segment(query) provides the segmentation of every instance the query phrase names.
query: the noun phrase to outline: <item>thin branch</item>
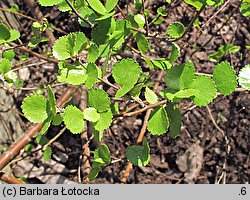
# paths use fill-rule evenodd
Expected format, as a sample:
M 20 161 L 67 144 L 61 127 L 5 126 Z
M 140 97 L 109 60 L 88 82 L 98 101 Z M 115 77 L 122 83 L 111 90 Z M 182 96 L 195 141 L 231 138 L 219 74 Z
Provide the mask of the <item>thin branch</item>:
M 77 11 L 74 7 L 69 0 L 66 0 L 66 2 L 75 14 L 82 20 L 92 28 L 94 27 L 94 24 L 93 24 L 88 20 L 82 17 Z
M 5 182 L 9 184 L 24 184 L 26 183 L 22 181 L 15 178 L 11 176 L 9 176 L 6 174 L 2 172 L 0 172 L 0 179 Z
M 35 125 L 31 130 L 27 131 L 25 135 L 14 143 L 11 147 L 0 156 L 0 171 L 19 153 L 30 141 L 41 129 L 43 125 L 43 123 L 39 123 Z M 58 107 L 62 107 L 65 103 L 69 101 L 72 96 L 75 92 L 75 87 L 68 87 L 66 91 L 61 95 L 57 101 L 56 106 Z

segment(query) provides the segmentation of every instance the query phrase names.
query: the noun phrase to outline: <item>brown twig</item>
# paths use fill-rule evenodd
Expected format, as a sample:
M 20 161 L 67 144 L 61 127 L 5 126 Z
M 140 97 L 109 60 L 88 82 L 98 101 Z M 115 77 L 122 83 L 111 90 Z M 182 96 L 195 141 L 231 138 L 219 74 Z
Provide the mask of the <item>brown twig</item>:
M 22 46 L 17 48 L 19 49 L 30 54 L 35 56 L 41 59 L 49 62 L 58 63 L 59 61 L 55 59 L 46 57 L 46 56 L 40 54 L 29 49 L 25 47 Z
M 24 184 L 26 183 L 22 181 L 15 178 L 11 176 L 9 176 L 6 174 L 2 172 L 0 172 L 0 179 L 6 183 L 11 184 Z
M 1 155 L 0 160 L 0 171 L 19 153 L 21 149 L 23 149 L 30 141 L 35 135 L 37 133 L 40 131 L 43 125 L 43 123 L 38 123 L 21 138 L 14 143 L 11 147 Z M 64 94 L 60 96 L 58 100 L 56 105 L 59 107 L 62 107 L 65 103 L 69 101 L 70 97 L 71 98 L 75 91 L 75 87 L 68 87 Z

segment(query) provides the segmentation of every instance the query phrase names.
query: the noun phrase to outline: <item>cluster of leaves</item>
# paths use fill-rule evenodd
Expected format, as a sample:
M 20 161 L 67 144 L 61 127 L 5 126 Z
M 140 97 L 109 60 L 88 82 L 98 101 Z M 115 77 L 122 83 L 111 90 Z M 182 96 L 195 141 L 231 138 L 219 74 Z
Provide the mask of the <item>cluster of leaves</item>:
M 13 29 L 9 29 L 5 24 L 1 23 L 0 24 L 0 45 L 2 45 L 3 46 L 2 59 L 0 59 L 0 79 L 3 83 L 5 87 L 9 87 L 14 85 L 15 83 L 17 87 L 18 87 L 22 85 L 22 81 L 18 80 L 16 73 L 12 71 L 11 62 L 14 58 L 15 57 L 15 53 L 13 49 L 9 48 L 10 46 L 7 44 L 19 38 L 21 36 L 20 35 L 19 31 Z
M 108 60 L 112 54 L 119 53 L 127 37 L 131 37 L 136 44 L 139 51 L 143 54 L 149 52 L 151 48 L 149 40 L 141 30 L 146 26 L 146 22 L 149 12 L 130 14 L 124 19 L 115 19 L 114 14 L 118 0 L 106 0 L 104 4 L 99 0 L 76 1 L 72 0 L 37 0 L 43 6 L 57 6 L 62 12 L 71 11 L 72 5 L 80 16 L 78 20 L 81 26 L 91 28 L 91 39 L 87 38 L 83 32 L 76 32 L 57 38 L 52 51 L 54 57 L 59 60 L 58 66 L 59 70 L 57 78 L 58 82 L 62 82 L 74 85 L 85 85 L 88 89 L 88 106 L 82 111 L 73 105 L 68 105 L 63 109 L 58 109 L 56 105 L 55 96 L 50 86 L 47 87 L 47 98 L 39 94 L 32 94 L 25 98 L 21 107 L 26 118 L 30 121 L 36 123 L 44 123 L 37 140 L 38 144 L 45 145 L 47 141 L 45 134 L 51 124 L 58 126 L 62 123 L 74 134 L 82 133 L 86 121 L 92 124 L 95 140 L 102 144 L 95 150 L 92 170 L 88 178 L 92 180 L 96 177 L 103 167 L 111 162 L 110 151 L 106 145 L 101 143 L 102 138 L 103 131 L 111 126 L 114 115 L 119 113 L 119 108 L 114 109 L 115 105 L 105 90 L 97 88 L 98 83 L 106 73 L 107 62 L 102 69 L 96 65 L 97 60 L 104 57 Z M 177 137 L 181 128 L 181 114 L 177 104 L 182 100 L 189 98 L 198 106 L 206 106 L 220 93 L 224 95 L 229 95 L 237 88 L 237 82 L 245 89 L 250 90 L 250 65 L 244 66 L 237 77 L 233 67 L 227 62 L 217 63 L 214 69 L 212 78 L 204 75 L 196 75 L 194 63 L 190 62 L 178 65 L 173 64 L 180 55 L 180 49 L 175 40 L 182 37 L 186 30 L 185 26 L 180 22 L 173 22 L 167 27 L 166 36 L 171 39 L 167 42 L 171 49 L 167 57 L 154 59 L 150 59 L 145 56 L 143 58 L 151 70 L 158 69 L 166 71 L 165 82 L 166 88 L 157 95 L 151 88 L 150 78 L 145 75 L 139 63 L 127 58 L 117 61 L 111 68 L 112 77 L 118 87 L 114 99 L 133 96 L 147 101 L 147 105 L 151 105 L 153 109 L 147 125 L 148 132 L 154 135 L 162 135 L 169 132 L 172 137 Z M 135 165 L 144 166 L 150 162 L 150 149 L 148 141 L 144 138 L 142 143 L 126 148 L 126 158 Z M 34 23 L 32 27 L 34 36 L 29 46 L 33 47 L 46 40 L 41 33 L 48 27 L 47 23 Z M 199 10 L 204 6 L 220 6 L 225 0 L 185 0 L 185 2 Z M 0 24 L 0 38 L 0 43 L 6 43 L 18 38 L 17 32 L 10 30 L 4 25 Z M 234 53 L 238 51 L 238 47 L 228 44 L 218 49 L 216 53 L 210 55 L 210 59 L 216 62 L 228 52 Z M 0 62 L 0 75 L 5 76 L 11 70 L 9 56 L 5 56 Z M 160 18 L 152 21 L 158 25 L 167 14 L 163 7 L 157 9 Z M 241 10 L 243 15 L 248 16 L 249 8 L 246 4 L 247 0 L 242 2 Z M 44 150 L 44 160 L 49 160 L 51 153 L 51 148 L 47 146 Z M 135 8 L 139 11 L 143 10 L 141 0 L 135 0 Z M 87 52 L 87 62 L 83 64 L 80 58 L 83 51 Z

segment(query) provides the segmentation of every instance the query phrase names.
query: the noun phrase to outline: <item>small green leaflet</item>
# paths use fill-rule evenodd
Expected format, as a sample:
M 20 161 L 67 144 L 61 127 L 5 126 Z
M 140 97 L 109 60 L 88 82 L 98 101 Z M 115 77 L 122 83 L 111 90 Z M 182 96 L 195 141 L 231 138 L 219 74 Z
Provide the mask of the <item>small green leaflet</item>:
M 56 113 L 56 101 L 54 93 L 50 86 L 49 85 L 47 89 L 48 93 L 48 99 L 50 107 L 51 110 L 53 115 L 57 114 Z
M 198 10 L 200 10 L 203 5 L 203 3 L 201 3 L 201 0 L 183 0 L 188 4 L 193 6 Z
M 53 47 L 53 55 L 56 59 L 61 60 L 65 60 L 69 58 L 75 57 L 86 47 L 87 43 L 87 39 L 83 32 L 76 32 L 75 33 L 71 33 L 56 40 L 56 41 Z
M 169 121 L 166 110 L 162 107 L 157 107 L 151 114 L 150 119 L 149 119 L 147 128 L 149 132 L 153 135 L 162 135 L 166 133 L 169 127 Z
M 57 77 L 58 82 L 65 82 L 74 85 L 79 85 L 85 83 L 85 82 L 87 78 L 86 70 L 83 66 L 79 64 L 80 65 L 69 65 L 65 62 L 60 62 L 58 63 L 59 69 L 59 74 Z
M 93 123 L 94 129 L 98 131 L 102 131 L 108 128 L 109 128 L 109 127 L 111 124 L 113 115 L 112 114 L 111 110 L 110 110 L 100 113 L 100 117 L 98 121 Z
M 215 66 L 215 68 L 213 71 L 213 80 L 215 83 L 218 91 L 223 94 L 226 95 L 227 95 L 233 92 L 237 86 L 237 82 L 235 72 L 228 62 L 221 62 Z
M 36 137 L 36 142 L 41 145 L 44 146 L 47 142 L 48 144 L 48 140 L 46 136 L 47 135 L 40 134 Z
M 99 0 L 87 0 L 87 1 L 89 4 L 91 8 L 92 8 L 97 12 L 102 15 L 105 15 L 107 10 L 106 9 L 103 5 Z
M 156 94 L 151 90 L 147 87 L 146 88 L 145 93 L 145 97 L 147 101 L 151 104 L 157 103 L 158 102 L 158 98 Z
M 43 96 L 35 94 L 32 94 L 24 99 L 21 107 L 25 117 L 30 121 L 35 123 L 39 123 L 44 121 L 48 116 L 47 109 L 48 111 L 48 106 L 47 108 L 48 103 L 46 99 Z
M 0 44 L 5 41 L 9 39 L 11 35 L 10 36 L 10 32 L 8 28 L 5 24 L 1 23 L 0 24 L 0 34 L 1 32 L 0 37 Z
M 83 115 L 82 111 L 77 108 L 77 107 L 70 105 L 66 107 L 63 117 L 63 120 L 67 128 L 74 134 L 76 134 L 81 133 L 84 127 L 84 124 Z
M 96 109 L 91 107 L 89 108 L 84 109 L 83 115 L 84 113 L 84 119 L 85 119 L 91 122 L 97 122 L 99 120 L 100 116 L 100 115 L 96 110 Z
M 52 120 L 52 116 L 53 117 L 51 113 L 49 113 L 49 116 L 44 120 L 43 125 L 39 133 L 41 134 L 45 134 L 49 128 Z
M 111 161 L 110 155 L 110 151 L 107 145 L 103 144 L 102 144 L 95 150 L 94 155 L 94 162 L 92 167 L 93 167 L 89 175 L 89 177 L 90 181 L 95 179 L 102 168 L 105 164 L 109 164 Z
M 194 78 L 195 73 L 195 69 L 192 63 L 188 62 L 189 63 L 174 66 L 168 71 L 165 77 L 166 84 L 168 87 L 170 89 L 178 91 L 182 89 L 188 88 L 188 87 L 193 80 Z
M 137 33 L 136 38 L 137 45 L 139 50 L 144 54 L 146 54 L 149 49 L 150 49 L 150 45 L 148 41 L 144 35 L 140 33 Z
M 88 63 L 87 68 L 86 66 L 87 70 L 86 68 L 87 78 L 85 84 L 85 85 L 88 89 L 92 88 L 97 81 L 98 75 L 98 70 L 97 66 L 93 63 Z
M 185 30 L 185 29 L 184 25 L 180 22 L 174 22 L 170 24 L 167 31 L 168 35 L 173 38 L 177 38 L 181 37 L 184 34 Z
M 115 98 L 119 98 L 123 96 L 132 89 L 137 82 L 142 71 L 142 70 L 139 64 L 135 62 L 131 59 L 124 59 L 120 61 L 115 63 L 112 70 L 112 75 L 117 83 L 123 86 L 116 92 Z
M 171 64 L 172 63 L 176 61 L 180 54 L 180 48 L 177 44 L 173 42 L 172 45 L 172 50 L 170 60 Z
M 39 3 L 43 6 L 53 6 L 58 4 L 64 1 L 65 0 L 38 0 Z
M 9 59 L 7 60 L 12 61 L 14 59 L 15 55 L 15 54 L 14 50 L 10 49 L 11 50 L 7 50 L 3 51 L 2 56 L 4 58 Z
M 56 114 L 53 118 L 52 124 L 55 126 L 57 126 L 61 124 L 63 120 L 63 118 L 62 114 Z
M 90 89 L 88 93 L 88 101 L 90 106 L 95 108 L 99 113 L 104 112 L 110 109 L 110 100 L 107 93 L 103 90 L 96 88 L 92 88 L 94 89 Z
M 179 110 L 177 105 L 175 105 L 172 103 L 168 103 L 168 104 L 166 108 L 167 114 L 169 118 L 170 128 L 169 127 L 171 137 L 176 138 L 179 134 L 181 130 L 181 115 L 180 110 Z
M 205 76 L 197 76 L 194 81 L 191 83 L 190 88 L 196 90 L 194 100 L 193 98 L 194 103 L 198 106 L 205 106 L 209 104 L 216 96 L 216 88 L 214 82 L 209 77 Z
M 52 151 L 51 147 L 47 146 L 49 147 L 46 147 L 45 151 L 43 153 L 43 159 L 45 162 L 50 160 L 51 158 Z
M 135 145 L 127 148 L 126 152 L 126 156 L 129 161 L 134 165 L 139 166 L 146 166 L 150 161 L 150 148 L 148 143 L 146 139 L 147 138 L 143 138 L 143 144 L 141 145 Z
M 97 59 L 99 55 L 99 50 L 97 45 L 93 44 L 89 47 L 88 51 L 88 55 L 87 56 L 88 62 L 95 62 Z
M 241 4 L 240 10 L 243 16 L 248 17 L 250 14 L 250 0 L 243 0 Z
M 119 0 L 106 0 L 105 6 L 106 10 L 107 14 L 108 13 L 114 9 L 117 4 Z
M 137 23 L 139 28 L 143 28 L 143 27 L 145 23 L 145 19 L 143 15 L 142 14 L 138 14 L 134 16 L 134 19 L 136 23 Z
M 250 64 L 247 65 L 241 69 L 239 73 L 238 78 L 239 83 L 241 86 L 242 87 L 248 90 L 250 90 Z
M 0 74 L 4 74 L 10 71 L 11 69 L 11 64 L 9 60 L 5 58 L 3 59 L 1 59 L 0 62 Z

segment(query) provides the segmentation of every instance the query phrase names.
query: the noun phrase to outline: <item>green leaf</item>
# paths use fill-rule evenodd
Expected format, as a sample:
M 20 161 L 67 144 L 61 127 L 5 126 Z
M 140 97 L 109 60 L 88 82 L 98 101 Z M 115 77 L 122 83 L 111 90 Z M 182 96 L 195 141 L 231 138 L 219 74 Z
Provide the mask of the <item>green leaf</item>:
M 101 145 L 95 150 L 94 156 L 94 160 L 96 160 L 100 159 L 104 162 L 102 163 L 109 164 L 111 162 L 110 153 L 110 151 L 107 145 L 103 144 L 99 144 Z
M 63 116 L 60 114 L 56 114 L 53 118 L 52 124 L 55 126 L 56 126 L 60 125 L 63 121 Z
M 145 97 L 147 101 L 151 104 L 157 103 L 158 102 L 158 98 L 156 94 L 151 90 L 147 87 L 146 88 L 145 93 Z
M 9 59 L 7 60 L 12 61 L 15 56 L 15 54 L 14 50 L 10 49 L 12 50 L 3 51 L 2 56 L 4 58 Z
M 92 44 L 88 50 L 88 54 L 87 56 L 88 62 L 95 62 L 98 58 L 99 54 L 99 50 L 97 45 L 93 44 Z
M 61 60 L 65 60 L 69 58 L 76 57 L 83 49 L 87 44 L 87 39 L 83 32 L 76 32 L 75 33 L 71 33 L 56 40 L 56 41 L 53 47 L 53 54 L 56 59 Z
M 47 135 L 40 134 L 36 137 L 36 142 L 41 145 L 44 146 L 47 142 L 48 144 L 48 140 L 46 136 Z
M 168 103 L 167 107 L 166 108 L 167 114 L 169 118 L 170 128 L 169 127 L 171 137 L 176 138 L 179 134 L 181 130 L 181 115 L 180 111 L 177 106 L 172 103 Z
M 102 112 L 104 112 L 110 109 L 110 100 L 107 93 L 103 90 L 95 88 L 91 89 L 90 89 L 88 93 L 88 101 L 90 106 L 95 108 L 99 113 Z
M 94 139 L 96 142 L 100 142 L 102 139 L 103 135 L 103 131 L 98 131 L 94 129 L 93 128 Z
M 143 27 L 145 23 L 145 19 L 143 15 L 142 14 L 138 14 L 134 16 L 134 19 L 136 23 L 137 23 L 139 28 L 142 28 Z
M 233 92 L 237 86 L 237 82 L 235 72 L 228 62 L 221 62 L 215 66 L 215 68 L 213 72 L 213 80 L 215 83 L 218 91 L 223 94 L 226 95 L 227 95 Z
M 90 181 L 93 181 L 98 175 L 101 170 L 101 168 L 95 168 L 91 169 L 91 170 L 88 177 Z
M 77 107 L 71 105 L 66 107 L 63 117 L 63 120 L 67 128 L 74 134 L 76 134 L 81 133 L 84 127 L 84 124 L 83 115 L 82 111 L 77 108 Z
M 58 4 L 64 1 L 65 0 L 38 0 L 39 3 L 43 6 L 53 6 Z
M 180 54 L 180 48 L 177 44 L 173 42 L 172 45 L 172 50 L 170 60 L 171 64 L 172 63 L 176 61 Z
M 203 2 L 202 4 L 200 0 L 183 0 L 188 4 L 193 6 L 198 10 L 200 10 L 203 5 Z
M 43 96 L 35 94 L 32 94 L 24 99 L 21 107 L 25 117 L 30 121 L 35 123 L 39 123 L 44 121 L 48 116 L 47 109 L 48 111 L 47 103 L 48 103 L 46 99 Z
M 108 126 L 110 126 L 112 121 L 112 116 L 113 118 L 111 110 L 108 110 L 108 111 L 100 113 L 100 117 L 98 121 L 93 123 L 94 129 L 98 131 L 101 131 L 106 129 L 110 127 Z
M 238 52 L 241 49 L 237 46 L 233 46 L 233 45 L 229 43 L 225 45 L 224 45 L 220 47 L 219 47 L 218 51 L 209 55 L 209 59 L 213 62 L 217 62 L 218 59 L 222 58 L 225 54 L 229 52 L 234 53 Z
M 11 29 L 10 32 L 11 37 L 10 35 L 10 38 L 5 42 L 11 42 L 19 38 L 20 36 L 20 32 L 17 30 Z
M 144 54 L 146 54 L 149 49 L 150 49 L 150 45 L 148 41 L 144 35 L 140 33 L 137 33 L 136 38 L 137 45 L 139 50 Z
M 196 90 L 194 99 L 193 99 L 195 104 L 198 106 L 205 106 L 209 104 L 216 96 L 216 90 L 214 82 L 209 77 L 205 76 L 199 76 L 195 78 L 195 80 L 191 83 L 190 88 L 190 89 L 194 89 Z
M 250 90 L 250 64 L 247 65 L 240 70 L 238 77 L 238 79 L 240 86 L 248 90 Z
M 4 74 L 10 71 L 11 69 L 11 67 L 10 60 L 9 60 L 5 58 L 3 59 L 1 59 L 0 62 L 0 74 Z
M 157 13 L 162 16 L 167 16 L 168 15 L 165 9 L 163 8 L 165 7 L 160 7 L 157 9 Z
M 6 41 L 10 38 L 11 34 L 10 36 L 10 32 L 8 28 L 5 24 L 1 23 L 0 24 L 0 34 L 1 32 L 0 37 L 0 44 Z
M 87 78 L 85 84 L 85 85 L 88 89 L 92 88 L 95 83 L 97 82 L 98 74 L 98 70 L 97 66 L 93 63 L 88 63 L 87 68 L 86 66 L 87 70 Z
M 133 88 L 133 87 L 137 82 L 140 75 L 142 71 L 140 65 L 132 60 L 133 59 L 124 59 L 120 61 L 115 63 L 112 70 L 112 75 L 117 83 L 123 86 L 116 92 L 115 98 L 119 98 L 123 96 Z
M 180 99 L 184 98 L 187 98 L 195 95 L 196 91 L 195 89 L 183 89 L 185 90 L 181 90 L 174 94 L 174 97 L 177 98 L 182 98 Z
M 188 88 L 188 87 L 192 82 L 194 78 L 195 73 L 195 69 L 192 63 L 191 62 L 187 62 L 189 63 L 174 66 L 168 71 L 165 77 L 166 84 L 170 89 L 178 91 L 184 89 Z
M 83 115 L 84 113 L 84 119 L 85 119 L 92 122 L 97 122 L 99 120 L 100 116 L 100 115 L 96 110 L 96 109 L 91 107 L 89 108 L 84 109 Z
M 167 30 L 168 35 L 173 38 L 178 38 L 182 36 L 184 34 L 185 30 L 185 29 L 184 25 L 180 22 L 174 22 L 170 24 Z
M 41 134 L 45 134 L 49 128 L 51 123 L 52 117 L 52 116 L 53 115 L 49 114 L 48 118 L 44 120 L 43 125 L 39 133 Z
M 250 0 L 243 0 L 241 4 L 240 11 L 241 12 L 243 16 L 248 17 L 250 14 Z
M 88 4 L 89 2 L 90 7 L 94 9 L 94 10 L 100 14 L 104 15 L 106 13 L 106 9 L 103 5 L 99 0 L 87 0 Z
M 108 13 L 114 9 L 117 4 L 119 0 L 106 0 L 105 6 L 106 10 L 107 14 Z
M 50 160 L 51 158 L 52 151 L 51 147 L 47 146 L 44 152 L 43 153 L 43 159 L 45 162 Z
M 126 152 L 126 156 L 129 161 L 134 165 L 139 166 L 145 166 L 149 163 L 150 159 L 150 148 L 148 143 L 146 139 L 147 138 L 143 138 L 143 144 L 141 145 L 135 145 L 127 148 Z
M 150 117 L 147 128 L 149 132 L 153 135 L 161 135 L 167 132 L 167 131 L 169 127 L 169 120 L 166 111 L 163 107 L 157 107 L 153 112 Z
M 48 91 L 48 99 L 51 110 L 54 116 L 56 113 L 56 101 L 54 93 L 50 86 L 49 85 L 47 89 Z
M 64 62 L 60 62 L 58 63 L 59 69 L 59 74 L 57 77 L 58 82 L 65 82 L 74 85 L 79 85 L 85 83 L 85 82 L 87 78 L 86 70 L 83 66 L 79 65 L 78 66 L 70 65 L 69 65 Z
M 92 9 L 87 6 L 84 6 L 81 11 L 80 14 L 82 17 L 88 20 L 93 24 L 95 24 L 95 20 L 98 16 L 97 15 Z M 78 21 L 81 26 L 86 27 L 91 27 L 81 19 L 79 17 Z

